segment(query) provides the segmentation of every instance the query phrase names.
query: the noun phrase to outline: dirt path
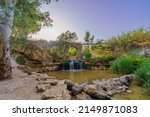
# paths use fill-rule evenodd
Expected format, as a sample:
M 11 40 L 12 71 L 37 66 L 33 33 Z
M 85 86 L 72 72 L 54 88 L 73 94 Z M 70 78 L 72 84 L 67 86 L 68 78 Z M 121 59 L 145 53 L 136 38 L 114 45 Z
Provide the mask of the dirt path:
M 28 100 L 37 99 L 37 100 L 41 98 L 40 94 L 36 93 L 36 86 L 38 82 L 36 81 L 36 77 L 35 75 L 31 75 L 29 76 L 28 74 L 24 73 L 21 71 L 17 69 L 18 64 L 14 63 L 16 62 L 12 60 L 11 63 L 12 63 L 13 71 L 12 79 L 11 79 L 0 81 L 0 99 L 3 100 L 7 100 L 5 99 L 12 100 L 10 99 L 16 100 L 14 99 L 22 100 L 20 99 Z

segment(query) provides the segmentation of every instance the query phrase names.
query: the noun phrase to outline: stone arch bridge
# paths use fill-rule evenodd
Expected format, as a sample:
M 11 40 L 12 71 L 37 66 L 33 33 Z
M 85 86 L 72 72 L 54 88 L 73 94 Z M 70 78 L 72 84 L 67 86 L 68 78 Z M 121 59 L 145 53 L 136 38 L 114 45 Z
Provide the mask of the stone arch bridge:
M 71 47 L 73 47 L 77 49 L 77 53 L 76 58 L 77 60 L 81 60 L 83 58 L 82 51 L 82 44 L 80 43 L 75 42 L 77 43 L 75 43 L 74 41 L 73 43 L 69 43 L 69 48 L 67 48 L 66 52 L 68 52 Z
M 69 48 L 66 49 L 66 52 L 68 52 L 71 47 L 73 47 L 77 49 L 77 52 L 76 59 L 79 60 L 83 59 L 82 50 L 83 52 L 84 48 L 88 47 L 90 50 L 91 52 L 91 47 L 92 45 L 80 43 L 81 42 L 77 43 L 79 42 L 71 42 L 73 43 L 69 43 Z

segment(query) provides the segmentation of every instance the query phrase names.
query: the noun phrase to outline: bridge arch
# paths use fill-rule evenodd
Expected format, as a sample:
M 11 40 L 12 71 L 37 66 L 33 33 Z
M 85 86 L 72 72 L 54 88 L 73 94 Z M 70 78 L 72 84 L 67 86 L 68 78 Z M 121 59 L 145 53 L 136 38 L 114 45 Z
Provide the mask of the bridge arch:
M 79 60 L 83 59 L 82 50 L 82 44 L 80 43 L 69 43 L 69 46 L 66 51 L 68 52 L 71 47 L 75 48 L 77 50 L 76 59 Z

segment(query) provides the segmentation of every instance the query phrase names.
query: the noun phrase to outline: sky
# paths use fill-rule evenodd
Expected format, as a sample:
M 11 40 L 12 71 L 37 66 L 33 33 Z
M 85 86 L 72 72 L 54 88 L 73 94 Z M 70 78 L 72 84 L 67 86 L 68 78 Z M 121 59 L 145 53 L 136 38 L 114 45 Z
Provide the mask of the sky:
M 86 31 L 90 31 L 95 37 L 95 40 L 100 39 L 104 39 L 106 40 L 112 37 L 112 36 L 116 36 L 122 34 L 123 32 L 127 32 L 141 27 L 150 28 L 150 0 L 59 0 L 59 2 L 53 2 L 49 5 L 42 5 L 41 10 L 44 11 L 48 11 L 50 12 L 50 16 L 53 20 L 53 27 L 49 27 L 41 29 L 41 31 L 34 35 L 33 38 L 51 40 L 56 40 L 57 36 L 60 34 L 69 30 L 72 32 L 76 32 L 78 36 L 78 40 L 82 42 L 84 41 L 84 36 Z

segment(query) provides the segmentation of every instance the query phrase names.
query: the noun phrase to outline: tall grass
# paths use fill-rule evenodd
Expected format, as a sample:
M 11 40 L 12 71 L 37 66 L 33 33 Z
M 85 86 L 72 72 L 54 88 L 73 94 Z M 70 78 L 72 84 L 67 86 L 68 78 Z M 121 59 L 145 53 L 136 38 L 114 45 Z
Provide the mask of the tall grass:
M 143 83 L 143 86 L 149 90 L 150 92 L 150 59 L 148 60 L 143 60 L 141 64 L 140 63 L 140 67 L 135 71 L 135 74 L 136 78 L 140 79 Z
M 134 72 L 136 68 L 135 65 L 135 64 L 132 58 L 124 56 L 119 57 L 117 60 L 116 59 L 112 66 L 112 69 L 114 72 L 120 74 L 118 73 L 125 74 L 130 74 Z

